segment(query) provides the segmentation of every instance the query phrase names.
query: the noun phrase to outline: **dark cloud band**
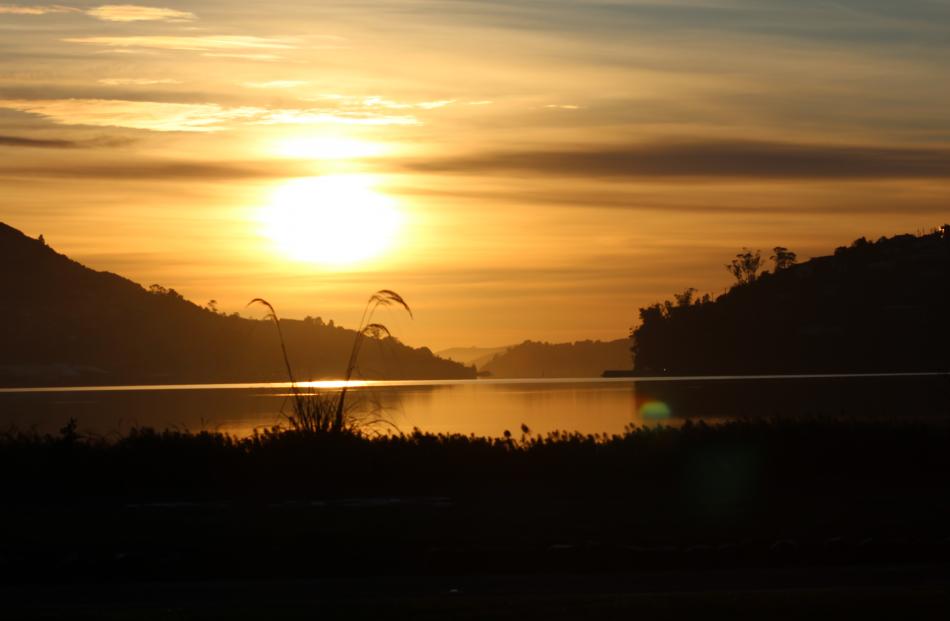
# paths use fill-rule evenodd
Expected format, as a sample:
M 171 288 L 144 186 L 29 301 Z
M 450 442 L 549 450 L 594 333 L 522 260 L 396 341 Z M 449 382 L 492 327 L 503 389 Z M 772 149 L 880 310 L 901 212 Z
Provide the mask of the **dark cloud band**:
M 75 148 L 79 146 L 76 142 L 70 140 L 52 139 L 36 139 L 18 136 L 4 135 L 0 135 L 0 146 L 14 147 L 51 148 Z
M 103 136 L 78 140 L 66 139 L 41 139 L 9 135 L 0 135 L 0 147 L 15 147 L 57 149 L 80 149 L 103 148 L 115 148 L 127 146 L 136 142 L 132 138 L 121 136 Z
M 166 162 L 143 161 L 139 162 L 116 162 L 89 164 L 80 164 L 68 162 L 20 166 L 0 167 L 0 177 L 40 177 L 90 179 L 171 181 L 191 180 L 200 181 L 213 181 L 249 179 L 273 179 L 320 174 L 307 162 L 225 162 L 217 163 L 172 161 Z
M 408 163 L 409 169 L 426 172 L 526 174 L 624 178 L 675 177 L 765 179 L 868 179 L 891 178 L 950 178 L 950 149 L 831 145 L 756 141 L 697 141 L 693 142 L 664 142 L 619 146 L 557 150 L 484 153 L 478 155 Z

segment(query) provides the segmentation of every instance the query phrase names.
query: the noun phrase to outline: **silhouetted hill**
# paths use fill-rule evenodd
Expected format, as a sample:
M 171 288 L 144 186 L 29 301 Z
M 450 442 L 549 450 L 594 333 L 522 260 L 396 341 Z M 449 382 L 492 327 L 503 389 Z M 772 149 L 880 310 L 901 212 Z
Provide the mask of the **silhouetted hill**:
M 605 369 L 630 368 L 629 342 L 626 338 L 613 341 L 583 341 L 555 344 L 531 341 L 526 341 L 494 356 L 491 360 L 478 367 L 480 372 L 487 372 L 495 378 L 582 377 L 599 377 Z
M 667 302 L 640 309 L 640 324 L 632 333 L 636 372 L 646 374 L 739 374 L 748 373 L 944 371 L 950 369 L 950 225 L 940 231 L 923 236 L 903 235 L 871 242 L 861 238 L 848 247 L 838 248 L 833 256 L 820 257 L 760 276 L 749 284 L 739 285 L 713 301 L 706 298 L 693 303 L 688 296 L 678 296 L 678 303 Z
M 218 314 L 189 302 L 176 292 L 158 287 L 147 289 L 115 274 L 91 270 L 12 228 L 0 223 L 0 283 L 4 296 L 0 311 L 0 385 L 166 383 L 286 380 L 275 329 L 271 322 Z M 281 320 L 290 356 L 300 378 L 341 377 L 356 332 L 317 320 Z M 474 378 L 474 369 L 435 356 L 428 348 L 410 348 L 392 338 L 364 346 L 360 366 L 362 376 L 372 378 Z

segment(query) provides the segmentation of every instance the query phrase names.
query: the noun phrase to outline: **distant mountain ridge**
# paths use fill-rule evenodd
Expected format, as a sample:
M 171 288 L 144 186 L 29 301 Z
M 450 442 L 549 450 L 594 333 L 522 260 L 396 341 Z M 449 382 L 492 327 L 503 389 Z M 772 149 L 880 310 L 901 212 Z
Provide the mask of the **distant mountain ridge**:
M 629 339 L 622 338 L 607 342 L 587 340 L 570 343 L 552 343 L 529 341 L 510 347 L 478 366 L 479 372 L 493 378 L 575 378 L 598 377 L 607 369 L 629 369 L 632 365 Z
M 512 346 L 492 347 L 456 347 L 438 351 L 435 355 L 448 359 L 453 360 L 460 363 L 479 368 L 489 361 L 497 355 L 509 350 Z
M 0 223 L 0 288 L 5 296 L 0 308 L 0 386 L 155 383 L 195 383 L 249 381 L 282 381 L 286 379 L 275 328 L 271 322 L 219 314 L 190 302 L 172 290 L 159 287 L 149 290 L 115 274 L 91 270 L 10 226 Z M 310 319 L 280 321 L 298 378 L 337 378 L 343 375 L 355 331 Z M 474 378 L 475 368 L 435 356 L 428 348 L 411 348 L 391 337 L 363 347 L 360 368 L 363 377 L 397 379 Z
M 674 302 L 659 303 L 640 309 L 640 323 L 632 333 L 636 373 L 664 375 L 798 373 L 909 372 L 950 370 L 950 225 L 945 225 L 929 235 L 900 235 L 872 242 L 861 238 L 829 255 L 757 276 L 713 300 L 706 296 L 697 300 L 689 291 Z

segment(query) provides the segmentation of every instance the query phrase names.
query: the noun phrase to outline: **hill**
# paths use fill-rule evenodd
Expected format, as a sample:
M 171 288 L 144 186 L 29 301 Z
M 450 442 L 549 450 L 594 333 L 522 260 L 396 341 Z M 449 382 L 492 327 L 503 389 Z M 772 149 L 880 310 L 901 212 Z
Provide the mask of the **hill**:
M 631 364 L 629 342 L 626 338 L 607 342 L 590 340 L 555 344 L 531 341 L 527 341 L 509 348 L 478 367 L 479 372 L 495 378 L 517 378 L 600 377 L 605 369 L 629 368 Z
M 0 286 L 5 294 L 0 310 L 0 385 L 50 385 L 160 383 L 200 383 L 244 381 L 281 381 L 286 379 L 276 334 L 272 322 L 219 314 L 190 302 L 171 289 L 154 286 L 148 289 L 112 273 L 91 270 L 12 228 L 0 222 Z M 281 321 L 290 357 L 300 377 L 319 378 L 342 377 L 355 331 L 309 319 Z M 427 348 L 411 348 L 391 337 L 363 347 L 360 368 L 363 377 L 400 379 L 419 378 L 474 378 L 474 369 L 436 356 Z
M 665 375 L 724 374 L 947 371 L 950 367 L 950 225 L 928 235 L 900 235 L 871 242 L 863 238 L 826 256 L 757 276 L 711 301 L 708 296 L 694 301 L 691 294 L 677 296 L 676 304 L 670 301 L 640 309 L 640 323 L 632 332 L 636 373 Z

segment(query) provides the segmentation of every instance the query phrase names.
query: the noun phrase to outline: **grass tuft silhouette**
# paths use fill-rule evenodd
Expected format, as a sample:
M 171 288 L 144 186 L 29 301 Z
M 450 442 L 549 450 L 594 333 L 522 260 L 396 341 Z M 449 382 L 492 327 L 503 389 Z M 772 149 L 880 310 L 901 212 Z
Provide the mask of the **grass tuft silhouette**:
M 286 346 L 278 315 L 273 305 L 264 298 L 254 298 L 247 305 L 259 304 L 268 309 L 266 318 L 274 322 L 277 329 L 283 359 L 291 387 L 292 413 L 286 417 L 291 430 L 312 433 L 354 433 L 365 426 L 388 422 L 379 416 L 366 419 L 358 418 L 346 398 L 349 385 L 358 368 L 359 354 L 367 337 L 378 340 L 393 337 L 390 331 L 384 324 L 372 321 L 378 307 L 400 306 L 413 318 L 412 310 L 402 296 L 390 289 L 381 289 L 370 296 L 364 308 L 347 364 L 343 384 L 338 395 L 332 392 L 315 390 L 303 393 L 297 384 Z

